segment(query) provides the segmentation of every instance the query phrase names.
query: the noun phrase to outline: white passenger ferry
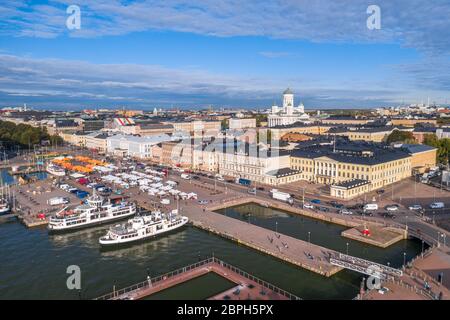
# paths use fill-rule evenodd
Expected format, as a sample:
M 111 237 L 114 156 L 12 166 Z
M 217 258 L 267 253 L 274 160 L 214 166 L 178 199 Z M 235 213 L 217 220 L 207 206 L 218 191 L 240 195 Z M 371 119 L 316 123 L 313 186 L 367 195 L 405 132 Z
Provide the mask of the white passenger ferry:
M 186 224 L 189 221 L 187 217 L 178 215 L 175 209 L 173 212 L 166 214 L 156 211 L 147 215 L 137 216 L 132 219 L 129 219 L 127 223 L 118 225 L 111 227 L 107 234 L 99 239 L 99 243 L 103 246 L 107 246 L 124 244 L 155 237 L 162 234 L 179 228 Z
M 52 163 L 49 163 L 46 168 L 46 171 L 51 174 L 57 176 L 65 176 L 66 173 L 64 169 Z
M 98 224 L 105 223 L 121 219 L 135 214 L 137 212 L 135 203 L 125 201 L 113 202 L 109 199 L 106 202 L 103 197 L 95 194 L 95 193 L 87 199 L 85 204 L 78 206 L 74 209 L 70 211 L 67 206 L 49 219 L 48 229 L 51 231 L 59 231 L 82 228 Z

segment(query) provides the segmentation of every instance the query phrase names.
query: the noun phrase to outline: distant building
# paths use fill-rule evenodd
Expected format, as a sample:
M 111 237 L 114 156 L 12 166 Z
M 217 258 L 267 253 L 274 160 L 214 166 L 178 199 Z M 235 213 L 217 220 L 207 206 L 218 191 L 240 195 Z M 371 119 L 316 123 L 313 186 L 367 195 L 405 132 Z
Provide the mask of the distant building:
M 120 133 L 133 135 L 146 136 L 156 135 L 163 134 L 169 134 L 174 131 L 174 127 L 169 124 L 158 123 L 146 121 L 135 121 L 134 119 L 126 117 L 121 118 L 114 118 L 113 129 L 120 132 Z
M 291 142 L 300 142 L 310 140 L 311 138 L 310 136 L 300 133 L 294 133 L 290 132 L 282 136 L 280 140 L 282 141 Z
M 390 121 L 392 125 L 397 126 L 413 127 L 418 124 L 427 124 L 435 126 L 437 126 L 437 120 L 435 119 L 410 119 L 400 118 L 398 119 L 391 119 Z
M 230 118 L 229 121 L 229 129 L 234 130 L 232 129 L 237 129 L 256 128 L 256 119 L 254 118 Z
M 270 110 L 270 114 L 268 116 L 268 126 L 271 127 L 289 125 L 299 122 L 309 120 L 309 116 L 304 111 L 304 107 L 302 103 L 298 107 L 294 107 L 294 95 L 292 91 L 288 88 L 283 93 L 283 106 L 279 107 L 276 105 L 272 106 Z
M 160 135 L 141 137 L 129 135 L 118 135 L 112 136 L 107 138 L 107 151 L 109 154 L 124 155 L 140 159 L 150 159 L 152 156 L 152 147 L 157 144 L 164 142 L 171 141 L 178 138 L 172 136 L 166 135 L 162 134 L 164 135 Z
M 82 131 L 87 132 L 91 132 L 98 131 L 104 128 L 105 127 L 105 123 L 104 120 L 96 119 L 82 119 L 81 122 Z
M 347 137 L 349 140 L 354 141 L 379 142 L 385 142 L 387 138 L 394 130 L 407 131 L 413 132 L 413 128 L 409 128 L 386 126 L 382 126 L 378 127 L 364 127 L 359 129 L 333 128 L 329 130 L 328 134 Z
M 358 118 L 347 116 L 333 116 L 323 119 L 319 120 L 322 124 L 335 125 L 364 125 L 374 121 L 373 120 L 365 118 Z
M 106 133 L 93 132 L 86 135 L 85 134 L 84 141 L 85 147 L 89 149 L 97 152 L 101 154 L 105 154 L 107 150 L 107 138 L 110 136 Z
M 194 136 L 206 136 L 204 135 L 212 136 L 216 136 L 221 130 L 221 121 L 194 120 L 195 121 L 165 122 L 165 124 L 172 125 L 175 131 L 185 132 L 190 134 Z

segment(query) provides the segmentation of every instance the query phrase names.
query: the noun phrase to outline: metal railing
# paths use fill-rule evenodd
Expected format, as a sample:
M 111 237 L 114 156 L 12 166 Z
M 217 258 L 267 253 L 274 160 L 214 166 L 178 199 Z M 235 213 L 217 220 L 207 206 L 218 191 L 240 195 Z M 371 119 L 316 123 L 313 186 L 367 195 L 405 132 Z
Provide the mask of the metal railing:
M 292 294 L 287 291 L 280 288 L 274 285 L 254 276 L 236 267 L 221 260 L 217 258 L 213 257 L 213 261 L 221 266 L 226 268 L 260 285 L 264 288 L 266 288 L 286 297 L 290 300 L 300 300 L 302 299 L 297 296 Z
M 256 283 L 263 287 L 281 295 L 291 300 L 301 300 L 300 298 L 278 287 L 271 284 L 248 273 L 215 257 L 211 257 L 206 259 L 175 270 L 152 278 L 144 281 L 109 293 L 96 298 L 95 300 L 104 300 L 119 299 L 123 296 L 128 295 L 141 289 L 147 288 L 151 285 L 155 285 L 162 281 L 165 281 L 175 276 L 203 266 L 206 266 L 215 263 Z
M 95 300 L 107 300 L 120 298 L 120 296 L 131 293 L 135 291 L 149 286 L 149 284 L 154 285 L 163 280 L 166 280 L 175 276 L 179 274 L 184 273 L 191 270 L 199 267 L 204 266 L 213 262 L 213 258 L 209 258 L 189 265 L 158 276 L 154 277 L 150 279 L 118 290 L 114 290 L 114 291 L 99 297 Z

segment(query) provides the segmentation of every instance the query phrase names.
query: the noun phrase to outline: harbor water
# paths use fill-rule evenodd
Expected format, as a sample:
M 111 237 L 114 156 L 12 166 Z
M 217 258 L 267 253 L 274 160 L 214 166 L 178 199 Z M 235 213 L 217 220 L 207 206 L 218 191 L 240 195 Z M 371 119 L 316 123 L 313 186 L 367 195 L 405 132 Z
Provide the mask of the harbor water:
M 126 248 L 116 250 L 104 251 L 100 249 L 98 238 L 103 235 L 108 226 L 97 227 L 64 234 L 48 235 L 46 228 L 28 229 L 16 222 L 0 224 L 0 243 L 2 243 L 2 255 L 0 263 L 0 299 L 91 299 L 116 289 L 128 286 L 145 280 L 148 274 L 154 276 L 162 274 L 205 258 L 213 254 L 217 257 L 290 292 L 304 299 L 353 299 L 358 292 L 362 275 L 344 270 L 329 279 L 283 262 L 212 234 L 187 226 L 175 233 Z M 343 252 L 347 240 L 339 237 L 342 227 L 286 214 L 275 210 L 250 206 L 227 209 L 227 215 L 233 215 L 237 218 L 246 219 L 240 212 L 252 211 L 250 220 L 270 228 L 275 218 L 278 222 L 277 231 L 304 238 L 304 230 L 311 230 L 311 241 Z M 407 252 L 408 257 L 418 254 L 421 246 L 417 241 L 405 240 L 387 249 L 381 249 L 351 241 L 350 254 L 381 262 L 389 261 L 393 266 L 399 266 L 403 258 L 403 252 Z M 209 281 L 201 280 L 190 282 L 154 297 L 187 299 L 192 296 L 202 298 L 210 293 L 214 294 L 228 286 L 226 282 L 215 279 Z M 81 271 L 81 290 L 68 290 L 66 283 L 68 277 L 67 268 L 72 265 L 79 266 Z M 302 229 L 301 224 L 307 225 L 306 229 Z

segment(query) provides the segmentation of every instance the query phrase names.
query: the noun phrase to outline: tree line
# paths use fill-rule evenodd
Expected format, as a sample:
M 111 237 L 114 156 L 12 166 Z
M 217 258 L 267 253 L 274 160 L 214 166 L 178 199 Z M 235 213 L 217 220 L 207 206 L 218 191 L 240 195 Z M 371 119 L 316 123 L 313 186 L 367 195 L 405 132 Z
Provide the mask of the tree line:
M 45 127 L 36 127 L 26 124 L 16 124 L 12 122 L 8 121 L 0 121 L 0 140 L 3 146 L 8 148 L 19 145 L 23 148 L 33 147 L 33 145 L 41 145 L 47 142 L 51 144 L 62 144 L 63 141 L 62 138 L 56 135 L 50 135 Z

